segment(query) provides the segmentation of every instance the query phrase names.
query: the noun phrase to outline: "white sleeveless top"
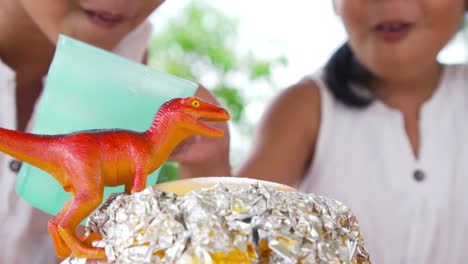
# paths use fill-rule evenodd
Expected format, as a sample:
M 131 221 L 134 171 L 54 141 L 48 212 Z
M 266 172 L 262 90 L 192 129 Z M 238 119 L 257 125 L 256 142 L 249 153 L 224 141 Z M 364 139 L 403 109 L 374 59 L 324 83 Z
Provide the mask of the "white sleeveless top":
M 32 207 L 18 196 L 15 189 L 16 180 L 17 174 L 9 167 L 11 166 L 12 158 L 0 152 L 0 264 L 52 264 L 57 262 L 50 235 L 47 230 L 47 224 L 51 216 L 40 211 Z M 0 59 L 0 127 L 15 129 L 17 125 L 15 92 L 16 88 L 15 73 L 6 65 Z M 150 22 L 145 21 L 121 40 L 114 50 L 114 52 L 129 59 L 134 60 L 139 62 L 143 61 L 152 29 Z M 28 128 L 32 127 L 33 119 L 28 123 Z
M 341 201 L 352 209 L 360 223 L 366 245 L 373 263 L 382 264 L 407 263 L 411 264 L 450 263 L 468 263 L 468 65 L 445 65 L 439 86 L 433 95 L 423 106 L 420 113 L 420 142 L 419 159 L 415 159 L 405 131 L 402 114 L 378 101 L 363 110 L 352 109 L 335 100 L 325 85 L 321 73 L 311 77 L 320 88 L 321 98 L 321 126 L 317 142 L 314 160 L 301 185 L 301 190 L 326 196 Z

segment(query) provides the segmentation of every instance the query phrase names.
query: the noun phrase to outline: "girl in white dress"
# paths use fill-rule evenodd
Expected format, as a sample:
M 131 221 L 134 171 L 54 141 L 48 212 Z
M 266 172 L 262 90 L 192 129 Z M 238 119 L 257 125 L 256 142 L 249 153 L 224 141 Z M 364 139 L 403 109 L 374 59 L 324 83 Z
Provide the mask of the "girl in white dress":
M 346 29 L 348 40 L 332 57 L 323 69 L 286 89 L 274 100 L 259 125 L 251 154 L 233 175 L 263 179 L 296 186 L 302 190 L 341 200 L 353 210 L 360 222 L 365 241 L 373 262 L 381 264 L 408 263 L 466 263 L 468 258 L 468 199 L 466 193 L 468 186 L 468 67 L 464 65 L 441 65 L 437 60 L 437 55 L 461 27 L 467 6 L 464 0 L 383 0 L 379 1 L 359 0 L 334 0 L 333 4 Z M 206 167 L 208 160 L 182 164 L 188 176 L 204 176 L 199 168 Z M 181 160 L 192 160 L 187 150 Z M 211 154 L 217 157 L 229 155 L 223 152 Z M 193 151 L 201 152 L 202 148 L 194 147 Z M 229 169 L 229 162 L 223 165 Z

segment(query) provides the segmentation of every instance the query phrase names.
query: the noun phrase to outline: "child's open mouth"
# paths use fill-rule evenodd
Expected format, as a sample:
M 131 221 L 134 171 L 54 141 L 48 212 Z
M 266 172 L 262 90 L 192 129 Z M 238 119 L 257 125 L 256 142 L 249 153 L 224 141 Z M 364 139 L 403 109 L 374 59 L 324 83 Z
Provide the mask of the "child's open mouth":
M 124 21 L 124 17 L 122 15 L 114 14 L 104 11 L 97 11 L 84 9 L 84 13 L 90 18 L 91 22 L 99 26 L 109 28 L 113 27 L 119 24 L 123 21 Z
M 402 39 L 406 37 L 411 29 L 413 25 L 410 23 L 404 22 L 400 22 L 394 21 L 396 22 L 385 22 L 379 23 L 373 27 L 374 32 L 376 32 L 378 37 L 379 37 L 387 41 L 397 41 Z

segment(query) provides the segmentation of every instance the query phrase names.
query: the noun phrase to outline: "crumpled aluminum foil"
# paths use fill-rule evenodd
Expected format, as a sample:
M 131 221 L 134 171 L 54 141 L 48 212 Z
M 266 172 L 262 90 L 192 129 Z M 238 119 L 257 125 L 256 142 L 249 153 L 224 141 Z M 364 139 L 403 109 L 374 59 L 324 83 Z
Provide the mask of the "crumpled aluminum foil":
M 288 192 L 278 191 L 258 183 L 245 187 L 226 187 L 220 184 L 210 188 L 192 191 L 182 196 L 149 188 L 139 193 L 128 195 L 123 194 L 111 197 L 102 207 L 90 216 L 86 229 L 87 233 L 100 232 L 104 238 L 93 245 L 105 248 L 108 262 L 82 259 L 70 257 L 61 264 L 116 263 L 120 264 L 135 263 L 218 263 L 222 262 L 216 256 L 227 256 L 231 252 L 237 252 L 243 257 L 229 260 L 223 263 L 358 263 L 370 263 L 369 255 L 364 246 L 364 242 L 356 219 L 349 208 L 341 203 L 324 197 L 296 192 Z

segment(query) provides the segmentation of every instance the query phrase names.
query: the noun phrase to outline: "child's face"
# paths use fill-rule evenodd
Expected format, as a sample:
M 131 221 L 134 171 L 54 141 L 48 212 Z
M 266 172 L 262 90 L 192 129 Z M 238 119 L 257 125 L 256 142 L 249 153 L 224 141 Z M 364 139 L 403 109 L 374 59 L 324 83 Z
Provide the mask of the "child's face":
M 113 49 L 121 39 L 143 21 L 157 8 L 161 5 L 164 0 L 20 0 L 24 8 L 31 18 L 49 39 L 56 43 L 59 34 L 64 34 L 106 49 Z
M 348 35 L 350 45 L 358 60 L 376 75 L 383 78 L 400 76 L 398 77 L 405 78 L 412 74 L 416 74 L 427 65 L 433 65 L 436 61 L 436 57 L 439 52 L 447 43 L 461 26 L 465 7 L 464 0 L 382 0 L 378 1 L 364 0 L 334 0 L 336 11 L 341 17 Z

